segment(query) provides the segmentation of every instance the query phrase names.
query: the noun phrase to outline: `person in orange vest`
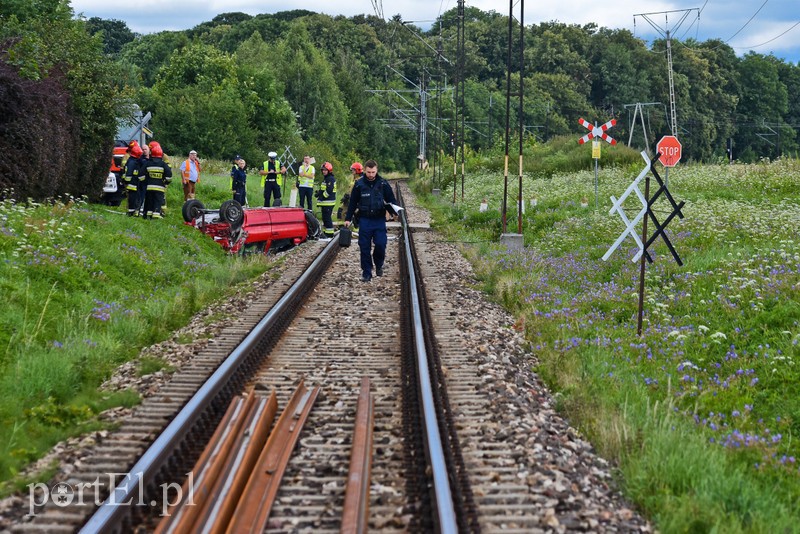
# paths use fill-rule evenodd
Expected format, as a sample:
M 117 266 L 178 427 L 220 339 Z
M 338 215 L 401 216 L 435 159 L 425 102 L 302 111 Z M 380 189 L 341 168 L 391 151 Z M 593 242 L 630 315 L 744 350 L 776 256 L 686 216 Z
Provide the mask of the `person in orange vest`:
M 195 198 L 196 185 L 199 181 L 201 166 L 195 150 L 191 150 L 189 153 L 188 159 L 183 162 L 180 167 L 182 175 L 182 179 L 184 194 L 184 200 L 187 201 Z

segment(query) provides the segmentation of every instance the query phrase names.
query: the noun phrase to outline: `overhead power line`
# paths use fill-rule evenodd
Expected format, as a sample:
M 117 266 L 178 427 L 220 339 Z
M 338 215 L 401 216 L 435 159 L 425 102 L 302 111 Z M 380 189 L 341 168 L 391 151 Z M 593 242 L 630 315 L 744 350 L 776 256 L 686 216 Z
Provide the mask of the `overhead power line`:
M 743 30 L 747 27 L 763 8 L 767 4 L 769 0 L 765 0 L 759 8 L 741 28 L 735 33 L 725 41 L 727 43 L 739 34 Z
M 800 21 L 794 23 L 791 27 L 774 37 L 760 44 L 756 45 L 749 46 L 743 47 L 733 47 L 731 48 L 744 49 L 748 49 L 757 48 L 768 44 L 778 39 L 792 30 L 799 25 L 800 25 Z

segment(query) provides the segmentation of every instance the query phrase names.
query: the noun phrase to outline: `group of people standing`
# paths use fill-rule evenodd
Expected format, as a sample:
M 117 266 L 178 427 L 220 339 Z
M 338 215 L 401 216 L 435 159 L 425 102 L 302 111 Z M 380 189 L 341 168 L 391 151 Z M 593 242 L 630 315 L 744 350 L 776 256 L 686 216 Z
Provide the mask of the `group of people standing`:
M 358 238 L 363 282 L 371 281 L 373 270 L 377 276 L 382 276 L 387 242 L 386 220 L 387 206 L 397 203 L 390 185 L 378 174 L 378 164 L 373 160 L 368 160 L 363 166 L 357 161 L 350 166 L 354 181 L 347 205 L 344 226 L 359 226 Z M 128 199 L 128 216 L 140 216 L 150 219 L 162 219 L 166 188 L 172 180 L 172 171 L 164 156 L 162 147 L 156 140 L 141 146 L 133 140 L 129 145 L 124 177 Z M 296 183 L 301 208 L 313 210 L 312 197 L 316 196 L 322 215 L 325 237 L 332 237 L 335 233 L 332 215 L 336 200 L 336 180 L 331 163 L 326 161 L 321 165 L 322 181 L 314 194 L 316 170 L 307 154 L 298 169 Z M 286 167 L 278 160 L 276 152 L 268 152 L 268 158 L 259 171 L 264 197 L 264 206 L 281 206 L 282 189 L 286 175 Z M 201 167 L 196 151 L 192 150 L 180 166 L 185 201 L 195 198 L 196 186 L 200 179 Z M 231 171 L 231 188 L 234 200 L 246 206 L 246 161 L 237 155 Z
M 140 146 L 137 141 L 130 141 L 127 151 L 128 155 L 124 170 L 124 179 L 128 203 L 127 216 L 141 216 L 147 219 L 163 219 L 166 187 L 172 182 L 172 169 L 164 157 L 163 149 L 157 141 L 153 141 L 148 144 Z M 199 179 L 201 169 L 196 151 L 192 150 L 189 155 L 188 159 L 182 163 L 181 170 L 185 199 L 194 198 L 196 184 Z
M 396 199 L 390 185 L 378 173 L 378 163 L 370 159 L 363 165 L 356 161 L 350 167 L 354 182 L 347 205 L 344 226 L 359 226 L 358 239 L 362 272 L 361 281 L 368 282 L 372 279 L 373 269 L 376 276 L 382 276 L 387 242 L 386 217 L 388 205 L 396 204 Z M 316 196 L 322 214 L 324 235 L 331 238 L 335 233 L 332 215 L 336 202 L 336 180 L 331 163 L 326 161 L 321 165 L 322 181 L 314 194 L 316 171 L 310 156 L 306 155 L 298 169 L 295 185 L 298 190 L 300 208 L 313 210 L 312 197 Z M 259 171 L 264 197 L 264 207 L 282 206 L 282 190 L 286 176 L 286 167 L 278 160 L 276 152 L 269 152 L 268 157 Z M 231 186 L 234 199 L 244 205 L 246 200 L 246 162 L 238 155 L 231 171 Z

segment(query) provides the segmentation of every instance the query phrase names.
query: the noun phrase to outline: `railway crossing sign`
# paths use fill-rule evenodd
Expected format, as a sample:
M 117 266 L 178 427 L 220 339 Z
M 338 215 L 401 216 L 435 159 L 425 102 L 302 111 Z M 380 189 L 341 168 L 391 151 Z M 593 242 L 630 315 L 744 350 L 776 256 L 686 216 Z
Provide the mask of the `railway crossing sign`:
M 657 153 L 653 161 L 649 160 L 647 154 L 644 150 L 641 154 L 646 163 L 645 167 L 627 189 L 619 200 L 612 196 L 612 207 L 609 214 L 618 213 L 626 226 L 623 232 L 605 254 L 603 260 L 608 258 L 628 236 L 632 237 L 640 249 L 633 261 L 640 259 L 641 263 L 640 272 L 639 291 L 638 334 L 642 333 L 645 269 L 645 259 L 652 264 L 653 259 L 647 250 L 660 235 L 678 265 L 683 265 L 682 261 L 672 244 L 666 232 L 666 227 L 676 216 L 683 218 L 682 208 L 686 204 L 682 201 L 677 204 L 654 167 L 655 162 L 661 158 L 661 152 Z M 621 205 L 630 194 L 636 194 L 643 207 L 631 222 Z M 673 209 L 662 223 L 651 208 L 663 194 Z M 659 186 L 654 195 L 650 198 L 650 179 L 648 175 L 651 171 Z M 657 229 L 648 237 L 647 223 L 649 218 Z M 635 229 L 640 219 L 642 223 L 642 235 L 641 240 Z M 643 177 L 645 180 L 645 190 L 644 195 L 638 186 Z
M 677 137 L 670 135 L 666 135 L 660 139 L 656 146 L 658 154 L 660 154 L 660 162 L 666 167 L 673 167 L 677 165 L 682 155 L 682 146 Z
M 583 144 L 594 138 L 600 138 L 608 142 L 612 145 L 616 145 L 616 140 L 606 134 L 605 132 L 616 124 L 616 119 L 613 119 L 600 126 L 594 125 L 582 118 L 579 118 L 579 124 L 580 124 L 589 130 L 589 133 L 582 137 L 578 140 L 579 144 Z
M 618 213 L 627 227 L 605 254 L 602 260 L 607 260 L 610 256 L 628 236 L 632 237 L 639 247 L 639 251 L 633 259 L 634 263 L 644 254 L 648 262 L 652 263 L 652 258 L 647 250 L 657 238 L 661 236 L 677 263 L 683 265 L 682 261 L 673 246 L 665 231 L 667 226 L 675 216 L 683 218 L 682 209 L 686 202 L 676 203 L 663 181 L 655 169 L 654 165 L 660 158 L 660 154 L 657 154 L 654 160 L 650 161 L 644 150 L 641 154 L 646 163 L 645 167 L 629 186 L 619 200 L 611 195 L 612 207 L 608 214 Z M 672 207 L 672 211 L 662 224 L 652 210 L 652 206 L 663 194 Z M 643 206 L 631 222 L 627 216 L 621 204 L 634 192 Z M 635 230 L 635 226 L 648 216 L 656 227 L 656 231 L 643 244 Z M 660 186 L 653 196 L 649 198 L 649 182 L 643 195 L 638 187 L 639 183 L 651 171 Z
M 595 139 L 592 143 L 592 155 L 595 165 L 595 210 L 598 206 L 598 162 L 600 158 L 600 143 L 599 139 L 603 139 L 612 145 L 616 145 L 616 140 L 606 134 L 606 131 L 615 125 L 617 121 L 613 119 L 600 126 L 594 125 L 580 117 L 578 123 L 588 129 L 590 133 L 586 134 L 578 140 L 579 144 L 583 144 L 590 140 Z

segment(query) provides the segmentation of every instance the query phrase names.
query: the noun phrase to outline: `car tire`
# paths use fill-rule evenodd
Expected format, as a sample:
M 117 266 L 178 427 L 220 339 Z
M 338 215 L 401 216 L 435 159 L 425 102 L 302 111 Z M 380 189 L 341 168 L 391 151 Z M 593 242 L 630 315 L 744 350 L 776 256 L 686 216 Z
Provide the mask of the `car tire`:
M 241 226 L 244 221 L 244 214 L 242 205 L 238 202 L 234 200 L 228 200 L 223 202 L 219 210 L 221 220 L 230 224 L 232 228 L 237 228 Z
M 182 215 L 185 222 L 190 222 L 202 215 L 205 208 L 202 202 L 196 199 L 190 199 L 183 204 L 182 209 Z
M 321 236 L 322 232 L 322 227 L 320 222 L 313 213 L 313 212 L 309 210 L 305 210 L 305 217 L 307 225 L 308 230 L 307 239 L 317 239 Z

